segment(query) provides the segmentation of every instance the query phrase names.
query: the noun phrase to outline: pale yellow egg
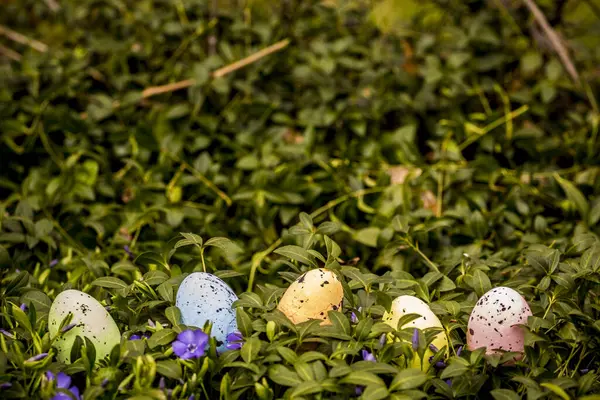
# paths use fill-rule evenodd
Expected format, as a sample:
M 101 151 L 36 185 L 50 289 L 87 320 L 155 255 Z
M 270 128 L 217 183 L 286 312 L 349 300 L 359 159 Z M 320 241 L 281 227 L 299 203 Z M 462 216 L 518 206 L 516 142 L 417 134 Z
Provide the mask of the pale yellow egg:
M 423 330 L 427 328 L 435 327 L 444 328 L 439 319 L 425 302 L 413 296 L 404 295 L 396 298 L 392 303 L 391 310 L 383 314 L 383 321 L 396 329 L 398 328 L 398 322 L 401 317 L 407 314 L 418 314 L 420 317 L 405 324 L 399 329 L 411 328 L 411 327 Z M 425 353 L 423 361 L 416 352 L 411 365 L 412 368 L 419 368 L 426 371 L 430 368 L 429 358 L 434 355 L 433 351 L 428 348 Z M 444 330 L 436 335 L 435 339 L 431 343 L 439 350 L 448 345 L 448 340 Z M 388 335 L 388 341 L 392 341 L 394 337 L 393 335 Z

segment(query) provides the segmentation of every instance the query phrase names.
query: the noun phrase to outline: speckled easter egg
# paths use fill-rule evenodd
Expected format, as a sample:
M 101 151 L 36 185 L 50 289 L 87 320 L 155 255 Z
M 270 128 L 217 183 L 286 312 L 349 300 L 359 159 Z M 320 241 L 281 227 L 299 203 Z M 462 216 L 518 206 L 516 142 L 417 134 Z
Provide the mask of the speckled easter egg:
M 428 304 L 416 297 L 407 295 L 402 295 L 393 300 L 389 314 L 387 311 L 383 316 L 383 321 L 396 329 L 400 318 L 407 314 L 418 314 L 420 317 L 409 322 L 399 329 L 412 328 L 417 328 L 421 330 L 432 327 L 443 328 L 443 326 L 439 319 L 430 308 Z M 421 369 L 427 371 L 430 367 L 429 358 L 434 355 L 433 350 L 427 349 L 424 355 L 424 361 L 416 354 L 412 361 L 412 367 Z M 448 347 L 448 340 L 444 330 L 436 335 L 432 343 L 439 351 L 444 347 Z M 388 341 L 393 340 L 394 336 L 389 334 Z
M 311 270 L 303 274 L 295 281 L 288 288 L 279 302 L 278 309 L 287 316 L 290 320 L 296 324 L 304 322 L 313 319 L 319 319 L 323 321 L 321 325 L 331 324 L 327 312 L 331 310 L 337 311 L 342 309 L 343 295 L 343 288 L 341 283 L 333 271 L 321 268 Z
M 114 347 L 120 343 L 121 335 L 116 323 L 103 306 L 93 297 L 83 292 L 76 290 L 65 290 L 58 295 L 50 307 L 48 322 L 50 336 L 54 338 L 58 335 L 60 324 L 69 313 L 73 314 L 71 321 L 75 326 L 58 338 L 54 345 L 57 352 L 57 360 L 64 363 L 70 363 L 70 356 L 72 345 L 78 335 L 82 338 L 87 337 L 94 345 L 96 353 L 96 362 L 108 356 Z
M 485 293 L 476 304 L 469 318 L 467 336 L 467 345 L 470 350 L 486 347 L 486 354 L 498 354 L 500 350 L 523 353 L 524 349 L 524 330 L 517 324 L 525 324 L 532 313 L 525 299 L 516 291 L 507 287 L 497 287 Z
M 202 272 L 196 272 L 187 276 L 179 287 L 176 298 L 176 305 L 180 310 L 183 324 L 200 328 L 209 320 L 212 324 L 211 335 L 216 339 L 219 351 L 225 350 L 227 335 L 237 330 L 236 312 L 232 305 L 238 298 L 232 289 L 222 280 L 213 274 Z

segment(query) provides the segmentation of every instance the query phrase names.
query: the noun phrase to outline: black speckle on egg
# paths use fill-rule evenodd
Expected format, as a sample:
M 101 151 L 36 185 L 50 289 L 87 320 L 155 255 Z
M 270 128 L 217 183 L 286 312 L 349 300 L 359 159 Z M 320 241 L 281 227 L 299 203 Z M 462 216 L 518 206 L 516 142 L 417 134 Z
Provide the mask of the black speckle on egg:
M 470 327 L 469 332 L 471 335 L 474 335 L 474 330 L 471 328 Z

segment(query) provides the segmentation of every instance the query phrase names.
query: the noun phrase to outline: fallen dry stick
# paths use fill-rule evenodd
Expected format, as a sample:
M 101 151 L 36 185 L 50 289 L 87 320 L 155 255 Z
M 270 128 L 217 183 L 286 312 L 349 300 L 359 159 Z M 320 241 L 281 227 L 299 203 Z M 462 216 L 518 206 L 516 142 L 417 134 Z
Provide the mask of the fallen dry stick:
M 0 45 L 0 54 L 14 61 L 20 62 L 19 61 L 21 60 L 22 56 L 18 53 L 13 50 L 2 45 Z
M 40 52 L 44 53 L 48 51 L 48 46 L 45 44 L 34 39 L 29 38 L 4 26 L 0 25 L 0 35 L 6 36 L 6 37 L 15 42 L 26 45 Z
M 212 73 L 212 78 L 219 78 L 255 62 L 275 52 L 279 51 L 288 46 L 290 42 L 289 39 L 285 39 L 263 49 L 251 55 L 233 63 L 218 69 Z M 193 78 L 165 85 L 151 87 L 144 89 L 142 93 L 142 100 L 152 96 L 173 91 L 184 89 L 194 85 L 195 81 Z
M 545 16 L 533 0 L 523 0 L 525 4 L 533 15 L 535 19 L 541 27 L 553 46 L 555 50 L 569 74 L 575 82 L 579 83 L 579 75 L 574 65 L 569 56 L 568 50 L 566 48 L 561 39 L 554 29 L 549 24 Z

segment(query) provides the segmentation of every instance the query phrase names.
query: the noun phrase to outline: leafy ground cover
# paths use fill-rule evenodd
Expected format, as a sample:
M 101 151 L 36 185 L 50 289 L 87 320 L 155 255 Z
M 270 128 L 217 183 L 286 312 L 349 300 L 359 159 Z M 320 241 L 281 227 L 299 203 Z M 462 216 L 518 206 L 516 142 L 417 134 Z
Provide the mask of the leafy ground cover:
M 3 398 L 165 399 L 390 398 L 600 399 L 600 146 L 598 135 L 598 5 L 591 1 L 546 1 L 539 4 L 551 24 L 567 41 L 577 80 L 566 71 L 547 37 L 520 2 L 447 0 L 421 2 L 384 1 L 366 10 L 360 2 L 283 1 L 279 3 L 129 0 L 83 2 L 18 0 L 3 4 L 0 103 L 0 253 L 1 279 L 0 384 Z M 202 337 L 177 336 L 184 330 L 174 306 L 178 286 L 187 274 L 205 269 L 224 279 L 239 296 L 237 318 L 243 344 L 220 353 Z M 121 345 L 95 367 L 93 347 L 82 341 L 72 348 L 70 365 L 57 362 L 48 331 L 48 314 L 53 298 L 69 287 L 89 293 L 107 307 L 123 335 Z M 481 295 L 497 285 L 514 288 L 525 297 L 534 315 L 525 324 L 525 358 L 514 364 L 465 348 L 468 316 Z M 428 302 L 443 324 L 451 344 L 437 365 L 426 372 L 406 367 L 412 343 L 379 341 L 386 329 L 381 320 L 393 297 L 412 294 Z M 326 330 L 313 321 L 295 326 L 275 310 L 278 300 L 294 278 L 317 265 L 335 270 L 344 277 L 344 303 Z M 278 49 L 234 71 L 232 64 L 278 42 Z M 182 89 L 150 89 L 183 81 Z M 186 356 L 184 346 L 198 345 Z

